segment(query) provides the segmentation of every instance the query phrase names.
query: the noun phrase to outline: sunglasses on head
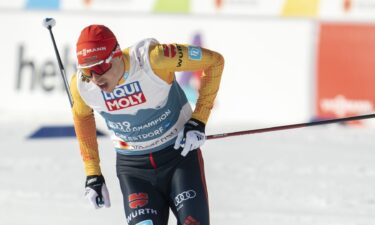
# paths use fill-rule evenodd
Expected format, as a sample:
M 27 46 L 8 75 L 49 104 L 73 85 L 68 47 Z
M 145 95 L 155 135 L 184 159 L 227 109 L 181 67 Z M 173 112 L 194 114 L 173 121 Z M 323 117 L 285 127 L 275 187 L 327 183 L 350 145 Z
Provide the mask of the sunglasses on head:
M 82 72 L 82 76 L 86 77 L 87 78 L 92 78 L 92 73 L 94 73 L 98 75 L 102 75 L 111 69 L 112 65 L 111 61 L 112 59 L 119 50 L 119 46 L 117 43 L 115 47 L 108 58 L 104 60 L 101 60 L 93 64 L 89 65 L 81 66 L 83 65 L 78 65 L 78 69 Z

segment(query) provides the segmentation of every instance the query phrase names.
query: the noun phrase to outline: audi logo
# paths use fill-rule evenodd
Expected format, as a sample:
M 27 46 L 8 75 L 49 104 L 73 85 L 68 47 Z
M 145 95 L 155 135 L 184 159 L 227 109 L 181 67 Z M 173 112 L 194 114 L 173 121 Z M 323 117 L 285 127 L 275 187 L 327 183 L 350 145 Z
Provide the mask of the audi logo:
M 187 200 L 192 199 L 196 197 L 196 192 L 193 190 L 187 190 L 189 191 L 185 191 L 177 195 L 174 200 L 175 206 L 177 206 L 183 202 Z

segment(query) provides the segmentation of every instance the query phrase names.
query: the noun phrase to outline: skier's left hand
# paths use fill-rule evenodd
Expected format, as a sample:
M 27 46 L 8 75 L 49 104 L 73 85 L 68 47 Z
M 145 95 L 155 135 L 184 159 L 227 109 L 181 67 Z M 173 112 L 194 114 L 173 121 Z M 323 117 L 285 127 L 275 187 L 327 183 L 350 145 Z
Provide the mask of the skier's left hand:
M 205 124 L 197 119 L 192 118 L 185 124 L 184 128 L 180 131 L 177 137 L 174 147 L 176 150 L 183 146 L 183 149 L 181 153 L 181 155 L 185 157 L 189 152 L 198 148 L 203 145 L 206 139 L 205 132 Z
M 96 209 L 102 208 L 103 206 L 107 208 L 111 206 L 108 189 L 107 189 L 104 178 L 102 175 L 94 175 L 90 176 L 87 176 L 85 184 L 85 196 L 94 207 Z

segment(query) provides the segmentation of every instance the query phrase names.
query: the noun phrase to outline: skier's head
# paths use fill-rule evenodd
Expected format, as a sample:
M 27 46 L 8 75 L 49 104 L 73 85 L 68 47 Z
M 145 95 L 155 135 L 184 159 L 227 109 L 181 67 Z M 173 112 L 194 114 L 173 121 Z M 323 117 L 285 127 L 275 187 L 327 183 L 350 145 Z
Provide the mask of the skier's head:
M 122 52 L 115 36 L 111 30 L 105 26 L 101 25 L 91 25 L 86 27 L 82 30 L 77 42 L 76 49 L 76 53 L 78 61 L 78 68 L 81 72 L 81 77 L 88 79 L 99 87 L 103 91 L 108 92 L 112 92 L 123 75 L 124 74 L 125 66 L 122 56 Z
M 107 27 L 103 25 L 98 25 L 90 25 L 86 27 L 82 30 L 77 42 L 76 47 L 76 53 L 78 62 L 78 66 L 85 75 L 91 76 L 93 72 L 99 75 L 103 74 L 110 69 L 111 65 L 111 59 L 122 54 L 121 50 L 119 46 L 116 38 L 112 31 Z

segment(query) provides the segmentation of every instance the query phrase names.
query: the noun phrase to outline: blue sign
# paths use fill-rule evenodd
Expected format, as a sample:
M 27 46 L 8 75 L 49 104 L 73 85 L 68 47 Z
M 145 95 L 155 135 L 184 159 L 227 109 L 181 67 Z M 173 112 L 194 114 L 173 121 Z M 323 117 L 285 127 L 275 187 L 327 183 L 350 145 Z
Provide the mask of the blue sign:
M 202 58 L 202 51 L 200 47 L 192 46 L 188 46 L 188 53 L 189 59 L 194 60 L 201 60 Z
M 152 220 L 144 220 L 146 221 L 142 221 L 136 224 L 137 225 L 153 225 L 153 224 Z
M 51 9 L 55 10 L 59 9 L 60 4 L 60 0 L 27 0 L 26 4 L 26 8 L 29 9 Z

